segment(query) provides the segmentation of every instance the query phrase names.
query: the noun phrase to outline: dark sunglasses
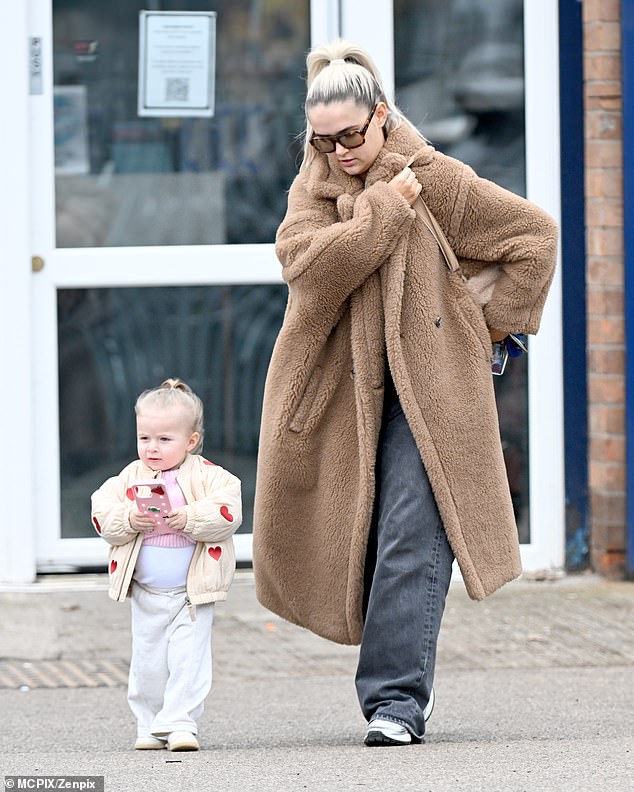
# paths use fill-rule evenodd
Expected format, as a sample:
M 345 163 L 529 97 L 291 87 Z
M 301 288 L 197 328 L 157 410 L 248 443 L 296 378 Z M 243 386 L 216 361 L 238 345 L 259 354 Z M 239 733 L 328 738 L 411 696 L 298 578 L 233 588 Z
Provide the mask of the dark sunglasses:
M 349 131 L 339 135 L 323 136 L 317 136 L 313 135 L 309 140 L 310 144 L 320 153 L 331 153 L 335 151 L 337 142 L 346 149 L 353 149 L 359 147 L 364 144 L 366 134 L 378 104 L 376 102 L 370 113 L 365 124 L 361 129 Z

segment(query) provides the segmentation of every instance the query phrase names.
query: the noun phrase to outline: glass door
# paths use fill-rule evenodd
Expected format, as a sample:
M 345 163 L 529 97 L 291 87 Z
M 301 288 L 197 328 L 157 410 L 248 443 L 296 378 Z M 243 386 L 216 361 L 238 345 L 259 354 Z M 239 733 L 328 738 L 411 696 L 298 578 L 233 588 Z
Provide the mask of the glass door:
M 557 13 L 550 0 L 475 1 L 373 0 L 370 14 L 363 0 L 138 0 L 30 0 L 32 45 L 41 57 L 41 78 L 31 85 L 30 141 L 33 275 L 35 432 L 38 458 L 45 470 L 35 500 L 38 567 L 104 563 L 104 544 L 93 534 L 89 518 L 89 493 L 135 456 L 133 404 L 138 393 L 169 376 L 180 376 L 200 394 L 206 407 L 206 456 L 240 475 L 244 489 L 245 521 L 237 541 L 238 558 L 250 559 L 251 515 L 262 388 L 270 352 L 282 318 L 286 298 L 272 244 L 300 158 L 306 50 L 339 35 L 359 42 L 370 51 L 398 103 L 438 148 L 462 159 L 478 170 L 559 215 Z M 498 386 L 502 431 L 526 568 L 533 569 L 563 565 L 564 516 L 561 372 L 560 293 L 556 277 L 539 335 L 531 340 L 529 360 L 514 363 Z M 158 28 L 144 26 L 148 14 L 155 15 Z
M 558 219 L 560 187 L 559 151 L 558 36 L 557 6 L 548 0 L 410 0 L 374 0 L 370 14 L 363 0 L 348 0 L 341 5 L 341 35 L 361 42 L 372 54 L 398 105 L 437 149 L 468 163 L 482 176 L 538 203 Z M 564 508 L 561 315 L 560 275 L 557 271 L 546 306 L 539 335 L 530 338 L 530 352 L 527 358 L 513 360 L 503 377 L 495 379 L 500 428 L 512 498 L 515 509 L 524 567 L 528 570 L 559 568 L 564 564 Z
M 302 125 L 304 60 L 310 44 L 311 14 L 310 1 L 194 0 L 131 1 L 127 0 L 32 0 L 32 35 L 42 41 L 42 89 L 31 100 L 32 194 L 35 412 L 38 453 L 47 472 L 38 487 L 35 509 L 38 568 L 91 565 L 104 562 L 106 549 L 90 527 L 90 492 L 136 457 L 133 405 L 139 392 L 175 375 L 188 382 L 204 401 L 206 415 L 205 456 L 235 473 L 243 480 L 245 519 L 237 539 L 238 558 L 250 559 L 251 516 L 262 389 L 271 349 L 282 319 L 286 296 L 271 243 L 286 206 L 286 191 L 294 175 L 300 147 L 295 137 Z
M 516 193 L 532 199 L 559 218 L 558 31 L 556 7 L 547 0 L 452 0 L 441 4 L 430 0 L 393 0 L 394 47 L 394 77 L 396 102 L 437 149 L 470 165 L 481 175 Z M 502 442 L 525 568 L 533 570 L 564 566 L 564 510 L 560 284 L 558 273 L 550 294 L 539 335 L 529 340 L 529 356 L 513 360 L 502 377 L 494 377 Z

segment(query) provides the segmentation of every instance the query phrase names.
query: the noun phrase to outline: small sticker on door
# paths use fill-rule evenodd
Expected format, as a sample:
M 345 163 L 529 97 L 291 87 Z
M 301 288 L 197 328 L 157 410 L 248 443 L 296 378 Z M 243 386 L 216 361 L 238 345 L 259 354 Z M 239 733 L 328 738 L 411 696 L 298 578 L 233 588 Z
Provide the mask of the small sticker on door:
M 43 91 L 42 66 L 42 37 L 32 36 L 29 41 L 29 65 L 30 87 L 29 89 L 30 95 L 41 95 Z

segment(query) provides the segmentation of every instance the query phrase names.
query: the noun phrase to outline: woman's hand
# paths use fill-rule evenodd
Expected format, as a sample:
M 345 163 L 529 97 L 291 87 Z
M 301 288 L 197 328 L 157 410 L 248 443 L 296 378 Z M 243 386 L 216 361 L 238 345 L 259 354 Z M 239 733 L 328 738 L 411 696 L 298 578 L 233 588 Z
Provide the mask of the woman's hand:
M 176 530 L 180 531 L 184 529 L 187 523 L 187 516 L 185 508 L 183 507 L 170 512 L 167 516 L 165 520 L 167 526 L 172 530 Z
M 405 167 L 402 171 L 392 178 L 389 184 L 400 193 L 405 200 L 412 206 L 418 197 L 422 188 L 420 183 L 413 172 L 409 167 Z
M 129 515 L 129 521 L 132 528 L 139 533 L 148 533 L 152 531 L 154 527 L 154 520 L 150 517 L 138 511 L 132 511 Z

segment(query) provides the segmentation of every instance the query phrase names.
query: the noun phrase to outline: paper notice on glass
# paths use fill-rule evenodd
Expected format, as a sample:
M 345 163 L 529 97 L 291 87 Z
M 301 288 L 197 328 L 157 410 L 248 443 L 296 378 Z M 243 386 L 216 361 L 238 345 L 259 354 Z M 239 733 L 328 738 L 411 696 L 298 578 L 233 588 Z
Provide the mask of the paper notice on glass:
M 139 61 L 138 116 L 152 116 L 211 117 L 214 113 L 215 89 L 215 56 L 216 12 L 173 12 L 139 11 Z

